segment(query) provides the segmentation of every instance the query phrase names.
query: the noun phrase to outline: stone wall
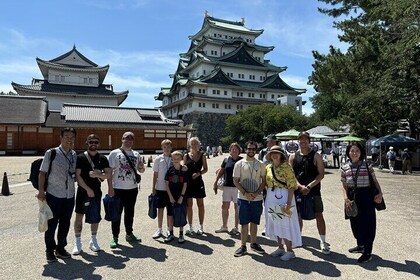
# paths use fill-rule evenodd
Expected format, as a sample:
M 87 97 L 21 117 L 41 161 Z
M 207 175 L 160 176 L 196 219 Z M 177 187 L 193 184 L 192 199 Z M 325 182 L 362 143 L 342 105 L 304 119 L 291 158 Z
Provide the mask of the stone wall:
M 189 114 L 184 115 L 183 119 L 186 126 L 192 124 L 192 127 L 197 130 L 193 134 L 193 136 L 197 136 L 200 140 L 204 149 L 207 146 L 217 146 L 221 145 L 220 139 L 225 136 L 225 121 L 230 114 L 227 114 L 194 112 Z

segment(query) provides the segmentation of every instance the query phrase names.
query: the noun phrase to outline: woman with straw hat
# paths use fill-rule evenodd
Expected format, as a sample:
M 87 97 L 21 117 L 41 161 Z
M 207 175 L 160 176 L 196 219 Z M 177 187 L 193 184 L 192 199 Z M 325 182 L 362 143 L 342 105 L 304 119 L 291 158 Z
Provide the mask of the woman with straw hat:
M 293 248 L 302 245 L 299 223 L 295 203 L 294 192 L 297 187 L 296 180 L 293 170 L 289 164 L 285 153 L 280 146 L 273 146 L 267 154 L 266 158 L 273 163 L 266 165 L 267 175 L 266 174 L 267 196 L 265 202 L 266 236 L 278 242 L 278 249 L 270 254 L 274 257 L 280 256 L 281 260 L 286 261 L 295 258 Z M 286 244 L 286 251 L 283 249 Z

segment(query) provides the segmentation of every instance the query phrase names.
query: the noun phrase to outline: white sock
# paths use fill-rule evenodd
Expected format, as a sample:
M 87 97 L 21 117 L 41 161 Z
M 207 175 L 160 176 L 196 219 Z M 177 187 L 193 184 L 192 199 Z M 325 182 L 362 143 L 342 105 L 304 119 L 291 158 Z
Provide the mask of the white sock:
M 326 243 L 326 235 L 320 235 L 321 243 Z

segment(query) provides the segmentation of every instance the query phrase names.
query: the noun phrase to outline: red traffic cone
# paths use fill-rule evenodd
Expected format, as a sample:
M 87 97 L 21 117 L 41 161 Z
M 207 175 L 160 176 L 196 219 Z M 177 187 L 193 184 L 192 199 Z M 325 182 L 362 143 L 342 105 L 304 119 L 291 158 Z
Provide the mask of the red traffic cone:
M 6 196 L 8 196 L 12 194 L 13 193 L 10 193 L 8 181 L 7 177 L 7 173 L 5 171 L 4 174 L 2 186 L 1 195 Z

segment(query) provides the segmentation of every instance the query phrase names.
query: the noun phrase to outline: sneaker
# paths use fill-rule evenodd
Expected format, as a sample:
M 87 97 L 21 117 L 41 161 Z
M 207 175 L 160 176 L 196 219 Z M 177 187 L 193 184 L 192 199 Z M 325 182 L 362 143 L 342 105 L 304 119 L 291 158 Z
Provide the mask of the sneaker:
M 118 244 L 118 238 L 113 238 L 110 243 L 110 248 L 113 249 L 117 248 Z
M 283 261 L 288 261 L 294 258 L 295 258 L 295 253 L 293 252 L 288 252 L 290 251 L 286 252 L 285 252 L 283 256 L 282 256 L 279 258 Z
M 243 245 L 235 251 L 234 255 L 235 257 L 239 257 L 245 255 L 247 253 L 247 249 L 245 245 Z
M 264 248 L 263 250 L 262 248 L 259 244 L 255 243 L 252 243 L 254 244 L 250 244 L 252 245 L 250 246 L 252 250 L 260 254 L 264 254 L 265 252 Z
M 198 235 L 202 235 L 204 233 L 203 228 L 204 227 L 200 226 L 196 233 Z
M 46 254 L 46 258 L 48 263 L 58 262 L 57 261 L 57 259 L 53 251 L 47 251 Z
M 285 253 L 284 249 L 279 247 L 280 248 L 278 248 L 273 252 L 270 254 L 272 257 L 276 257 L 283 256 Z
M 57 249 L 55 252 L 55 254 L 57 258 L 66 259 L 71 258 L 71 255 L 63 248 L 61 249 Z
M 128 235 L 126 235 L 126 241 L 129 242 L 142 242 L 141 238 L 137 237 L 132 233 Z
M 161 237 L 164 237 L 162 233 L 162 231 L 163 230 L 159 229 L 153 234 L 152 238 L 155 239 L 157 239 Z
M 190 225 L 186 231 L 187 232 L 184 234 L 189 235 L 191 236 L 195 234 L 194 230 L 193 229 L 192 225 Z
M 72 251 L 72 255 L 79 255 L 81 253 L 82 249 L 82 244 L 80 238 L 76 238 L 74 247 Z
M 233 228 L 232 229 L 229 233 L 231 235 L 236 236 L 240 234 L 239 230 L 237 230 L 239 229 L 235 227 Z
M 182 234 L 180 234 L 178 239 L 178 243 L 181 244 L 183 244 L 185 242 L 184 235 Z
M 357 260 L 358 263 L 362 263 L 369 262 L 372 258 L 371 254 L 367 254 L 363 253 L 361 257 Z
M 351 248 L 348 250 L 350 253 L 364 253 L 364 246 L 359 246 L 358 244 L 358 246 Z
M 164 243 L 168 243 L 174 240 L 174 235 L 173 234 L 169 234 L 164 240 Z
M 90 241 L 89 246 L 90 250 L 92 250 L 94 252 L 99 252 L 101 249 L 99 245 L 98 244 L 96 237 L 92 237 Z
M 223 227 L 223 226 L 219 229 L 215 230 L 215 233 L 228 233 L 229 232 L 227 227 Z
M 326 255 L 330 254 L 330 244 L 325 242 L 321 242 L 320 247 L 321 245 L 321 252 Z

